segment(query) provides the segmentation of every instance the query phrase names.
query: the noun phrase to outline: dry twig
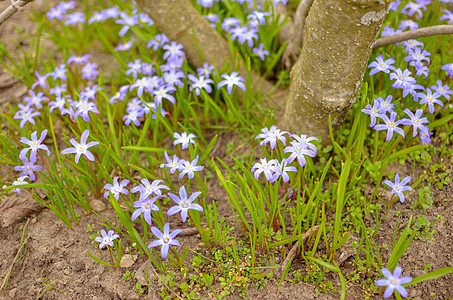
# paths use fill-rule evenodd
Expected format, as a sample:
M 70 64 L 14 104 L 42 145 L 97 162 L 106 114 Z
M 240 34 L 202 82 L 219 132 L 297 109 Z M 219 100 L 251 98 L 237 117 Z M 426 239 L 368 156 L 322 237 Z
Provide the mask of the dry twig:
M 404 41 L 411 39 L 416 39 L 422 37 L 437 35 L 448 34 L 453 34 L 453 25 L 437 25 L 435 26 L 425 27 L 409 31 L 394 35 L 378 39 L 375 43 L 373 47 L 375 49 L 384 46 Z
M 19 10 L 23 8 L 24 6 L 30 2 L 34 1 L 32 0 L 11 0 L 11 3 L 13 3 L 0 14 L 0 25 L 1 25 L 8 19 L 13 15 Z
M 283 273 L 292 256 L 295 255 L 299 246 L 299 242 L 298 240 L 289 252 L 283 263 L 281 268 L 281 272 Z M 302 239 L 302 243 L 305 243 L 308 238 L 313 234 L 316 234 L 320 226 L 318 225 L 310 229 L 303 235 Z

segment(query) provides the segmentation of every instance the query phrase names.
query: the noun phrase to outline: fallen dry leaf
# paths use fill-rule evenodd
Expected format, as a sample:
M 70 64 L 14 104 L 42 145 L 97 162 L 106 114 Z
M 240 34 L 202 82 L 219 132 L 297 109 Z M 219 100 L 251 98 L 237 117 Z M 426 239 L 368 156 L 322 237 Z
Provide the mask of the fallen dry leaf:
M 19 195 L 17 196 L 7 196 L 2 199 L 0 203 L 0 227 L 7 227 L 15 223 L 34 212 L 42 210 L 44 207 L 38 203 L 33 199 L 24 195 Z

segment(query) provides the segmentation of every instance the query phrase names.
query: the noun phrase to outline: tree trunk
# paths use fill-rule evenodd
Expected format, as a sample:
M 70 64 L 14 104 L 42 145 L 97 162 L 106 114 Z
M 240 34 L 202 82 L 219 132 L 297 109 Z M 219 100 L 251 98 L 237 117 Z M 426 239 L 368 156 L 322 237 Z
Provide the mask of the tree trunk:
M 315 0 L 308 16 L 303 51 L 298 61 L 291 70 L 291 80 L 290 93 L 282 123 L 280 127 L 292 133 L 305 134 L 321 138 L 324 145 L 330 143 L 328 123 L 330 114 L 334 132 L 342 125 L 358 93 L 372 48 L 374 42 L 383 22 L 387 12 L 386 2 L 382 0 Z

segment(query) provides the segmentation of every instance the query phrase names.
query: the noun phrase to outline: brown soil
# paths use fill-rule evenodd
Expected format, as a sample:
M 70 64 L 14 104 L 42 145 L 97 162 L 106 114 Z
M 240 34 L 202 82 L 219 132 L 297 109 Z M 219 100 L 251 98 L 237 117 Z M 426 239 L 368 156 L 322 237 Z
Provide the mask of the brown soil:
M 87 224 L 95 224 L 95 231 L 104 228 L 98 224 L 101 220 L 95 215 L 86 216 L 80 209 L 80 226 L 75 226 L 73 230 L 68 229 L 50 210 L 46 209 L 30 216 L 26 230 L 28 237 L 24 247 L 20 249 L 20 242 L 26 219 L 14 225 L 0 229 L 0 284 L 2 284 L 18 252 L 18 261 L 13 265 L 11 275 L 5 290 L 0 291 L 0 299 L 35 299 L 40 296 L 45 299 L 159 299 L 152 286 L 143 298 L 135 291 L 135 280 L 129 281 L 122 279 L 123 271 L 137 271 L 144 262 L 139 258 L 130 268 L 113 270 L 97 263 L 88 256 L 87 252 L 100 256 L 96 243 L 92 244 L 87 231 Z M 415 240 L 400 261 L 403 268 L 403 275 L 415 277 L 426 273 L 421 268 L 430 263 L 433 270 L 453 265 L 453 204 L 452 206 L 453 185 L 451 184 L 440 191 L 433 187 L 435 206 L 423 215 L 434 224 L 432 228 L 437 231 L 428 242 Z M 302 283 L 293 284 L 285 281 L 275 293 L 279 277 L 259 289 L 249 288 L 249 299 L 340 299 L 338 294 L 317 294 L 313 285 Z M 409 295 L 413 300 L 436 299 L 451 299 L 453 295 L 453 274 L 408 288 Z M 391 245 L 395 226 L 400 220 L 400 228 L 406 227 L 416 193 L 408 193 L 406 203 L 395 205 L 387 222 L 383 223 L 375 241 L 379 245 L 386 244 Z M 0 109 L 7 109 L 6 104 L 21 98 L 27 92 L 27 88 L 4 71 L 0 69 Z M 27 13 L 31 7 L 27 7 L 24 12 L 20 12 L 0 27 L 0 36 L 3 41 L 18 38 L 12 27 L 16 24 L 20 24 L 26 32 L 33 32 L 34 25 L 28 20 Z M 209 199 L 218 201 L 220 214 L 226 216 L 231 215 L 224 193 L 215 181 L 210 182 Z M 346 299 L 365 299 L 360 286 L 353 282 L 348 282 L 348 293 Z M 0 177 L 3 182 L 12 180 L 14 175 L 9 167 L 0 166 Z M 180 239 L 183 245 L 196 246 L 200 241 L 195 235 Z M 109 220 L 115 220 L 115 214 L 110 207 L 101 214 Z M 337 290 L 341 290 L 338 278 L 335 274 L 327 274 Z M 390 252 L 381 249 L 381 257 L 385 265 Z M 344 262 L 344 275 L 348 272 L 352 257 Z M 104 250 L 101 255 L 104 260 L 109 261 L 108 251 Z M 0 11 L 10 3 L 6 1 L 0 3 Z M 230 138 L 227 134 L 221 144 L 226 145 Z M 223 157 L 224 149 L 218 149 L 216 154 Z M 213 298 L 206 291 L 203 298 Z M 10 197 L 27 197 L 24 193 Z M 304 267 L 295 262 L 294 269 Z M 241 299 L 236 294 L 228 299 Z M 399 217 L 395 217 L 396 210 L 401 211 Z M 452 163 L 448 161 L 448 167 L 452 169 Z M 438 214 L 442 216 L 442 220 L 437 219 Z M 381 300 L 382 295 L 374 297 Z M 403 173 L 406 168 L 400 167 Z

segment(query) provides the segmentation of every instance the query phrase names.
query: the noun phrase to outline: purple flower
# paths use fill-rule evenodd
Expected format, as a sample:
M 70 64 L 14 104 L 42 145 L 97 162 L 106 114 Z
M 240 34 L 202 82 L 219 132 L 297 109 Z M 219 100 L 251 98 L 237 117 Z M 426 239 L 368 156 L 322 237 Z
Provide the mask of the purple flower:
M 123 118 L 123 122 L 124 121 L 126 126 L 129 126 L 131 122 L 133 122 L 135 126 L 140 126 L 140 122 L 138 119 L 139 117 L 143 117 L 143 115 L 142 111 L 136 110 L 129 110 L 127 116 L 126 114 Z
M 113 50 L 118 51 L 125 51 L 129 50 L 132 47 L 133 43 L 132 41 L 127 41 L 127 42 L 120 44 Z
M 87 63 L 82 69 L 82 78 L 90 80 L 94 80 L 99 75 L 99 71 L 97 69 L 97 64 L 95 63 Z
M 306 163 L 305 155 L 307 155 L 311 157 L 313 157 L 317 154 L 313 150 L 308 148 L 308 144 L 303 143 L 296 141 L 292 141 L 290 146 L 286 147 L 283 151 L 285 153 L 291 153 L 289 157 L 284 160 L 289 164 L 290 164 L 297 158 L 298 161 L 301 167 L 304 167 Z
M 205 78 L 209 78 L 211 74 L 215 67 L 212 65 L 207 64 L 209 63 L 204 63 L 202 68 L 198 68 L 197 71 L 198 75 L 200 76 L 204 76 Z
M 166 34 L 158 34 L 154 37 L 155 38 L 148 41 L 147 48 L 153 48 L 154 51 L 156 51 L 162 46 L 169 42 L 168 38 L 164 35 Z
M 47 88 L 47 83 L 46 81 L 47 77 L 51 74 L 46 74 L 43 76 L 39 76 L 41 75 L 37 72 L 39 71 L 35 71 L 35 73 L 37 80 L 31 87 L 31 89 L 35 89 L 34 88 L 39 85 L 41 87 L 45 89 Z
M 401 203 L 404 203 L 405 198 L 403 192 L 406 191 L 410 191 L 413 189 L 409 186 L 405 185 L 411 180 L 410 176 L 405 177 L 400 183 L 400 178 L 398 174 L 396 174 L 395 177 L 395 183 L 392 182 L 388 180 L 385 180 L 384 183 L 385 184 L 392 188 L 391 194 L 395 194 L 396 193 L 399 198 Z
M 386 113 L 387 112 L 393 112 L 393 110 L 395 106 L 391 101 L 392 101 L 393 97 L 392 95 L 388 95 L 385 100 L 381 97 L 376 98 L 376 101 L 378 101 L 381 113 L 382 114 Z
M 247 18 L 248 19 L 252 19 L 252 21 L 256 21 L 259 25 L 263 25 L 266 24 L 265 16 L 266 17 L 270 16 L 270 13 L 266 12 L 258 11 L 253 11 L 252 14 L 248 15 Z
M 158 89 L 158 90 L 153 92 L 154 100 L 157 106 L 160 106 L 162 103 L 162 99 L 166 99 L 172 103 L 173 104 L 177 103 L 176 102 L 175 98 L 171 95 L 169 93 L 174 91 L 175 89 L 172 87 L 165 87 L 163 86 Z
M 187 222 L 186 221 L 188 214 L 188 210 L 191 209 L 197 210 L 203 213 L 203 208 L 198 204 L 192 202 L 202 193 L 199 191 L 195 192 L 187 199 L 187 194 L 184 186 L 181 186 L 179 190 L 179 196 L 172 193 L 168 193 L 168 195 L 173 201 L 177 203 L 177 205 L 172 207 L 168 210 L 167 215 L 171 216 L 181 211 L 181 217 L 183 222 Z
M 390 73 L 390 78 L 391 80 L 396 79 L 396 81 L 391 86 L 397 89 L 397 88 L 401 88 L 407 86 L 408 84 L 415 83 L 416 80 L 413 77 L 409 76 L 411 73 L 410 71 L 406 69 L 402 72 L 399 68 L 395 70 L 395 73 Z
M 95 103 L 94 102 L 90 102 L 87 100 L 80 100 L 77 105 L 77 110 L 74 115 L 73 117 L 76 119 L 77 119 L 79 115 L 82 116 L 83 120 L 87 122 L 90 120 L 89 113 L 89 112 L 98 113 L 100 113 L 99 112 Z
M 315 145 L 310 143 L 310 142 L 314 140 L 319 141 L 316 137 L 307 137 L 307 135 L 301 134 L 300 136 L 294 134 L 290 136 L 293 137 L 297 142 L 301 144 L 302 147 L 308 148 L 312 150 L 314 154 L 317 154 L 317 149 Z
M 92 56 L 88 54 L 84 54 L 86 55 L 78 56 L 74 55 L 68 58 L 67 64 L 73 63 L 77 65 L 80 65 L 88 63 L 88 59 Z
M 35 120 L 32 118 L 41 114 L 38 112 L 33 112 L 33 109 L 30 108 L 28 111 L 20 111 L 12 118 L 15 119 L 21 119 L 20 126 L 20 128 L 23 128 L 26 122 L 30 122 L 31 124 L 35 124 Z
M 113 229 L 108 232 L 108 235 L 105 230 L 102 229 L 101 232 L 101 236 L 103 237 L 97 237 L 96 236 L 95 241 L 100 243 L 99 246 L 100 250 L 101 249 L 106 245 L 110 246 L 114 246 L 113 241 L 114 240 L 117 238 L 119 238 L 119 235 L 114 233 Z
M 275 148 L 277 144 L 277 140 L 280 140 L 285 147 L 286 145 L 286 137 L 283 135 L 289 133 L 285 131 L 282 131 L 279 129 L 274 125 L 269 129 L 266 127 L 261 129 L 262 133 L 257 135 L 255 139 L 255 140 L 263 138 L 263 139 L 260 143 L 261 146 L 265 146 L 269 141 L 272 150 Z
M 167 60 L 166 64 L 160 66 L 160 69 L 163 71 L 169 71 L 173 69 L 176 69 L 181 68 L 184 62 L 184 57 L 176 56 L 172 56 Z
M 430 132 L 429 133 L 429 128 L 426 126 L 424 126 L 420 128 L 420 132 L 419 136 L 421 141 L 423 145 L 428 144 L 432 143 L 431 142 L 430 136 L 434 133 Z
M 406 53 L 410 51 L 409 50 L 416 48 L 414 47 L 418 47 L 420 46 L 422 50 L 424 46 L 424 44 L 423 43 L 418 41 L 414 39 L 412 39 L 405 41 L 401 42 L 401 46 L 405 47 L 405 51 Z
M 239 25 L 240 21 L 239 19 L 232 17 L 228 18 L 225 18 L 222 23 L 222 29 L 228 32 L 232 30 L 232 28 L 236 28 Z
M 22 166 L 18 166 L 14 167 L 14 170 L 18 171 L 22 171 L 21 175 L 19 176 L 29 176 L 29 177 L 31 181 L 35 181 L 36 178 L 33 172 L 36 171 L 41 170 L 43 166 L 35 165 L 37 159 L 36 156 L 30 158 L 30 161 L 28 161 L 27 157 L 23 157 L 21 161 L 25 164 Z
M 184 72 L 181 71 L 176 69 L 172 69 L 162 75 L 164 76 L 164 80 L 167 84 L 167 86 L 175 87 L 176 86 L 180 88 L 181 88 L 185 85 L 184 84 L 181 80 L 181 78 L 185 78 L 185 76 Z
M 51 101 L 49 102 L 49 106 L 50 112 L 52 112 L 57 108 L 61 111 L 63 111 L 65 109 L 64 107 L 66 103 L 66 99 L 65 96 L 61 96 L 63 97 L 58 97 L 54 100 L 56 101 Z
M 268 162 L 266 158 L 262 158 L 261 157 L 260 162 L 255 163 L 253 167 L 251 168 L 251 172 L 254 172 L 254 178 L 258 180 L 259 175 L 263 172 L 265 176 L 267 181 L 273 182 L 274 180 L 274 174 L 275 170 L 274 169 L 276 165 L 279 162 L 275 159 L 272 159 Z
M 30 177 L 26 176 L 20 176 L 17 180 L 12 183 L 12 187 L 13 186 L 17 185 L 30 184 L 24 180 Z M 13 191 L 20 194 L 21 192 L 20 188 L 17 188 L 13 189 Z
M 225 79 L 218 83 L 217 88 L 218 89 L 219 89 L 227 84 L 227 88 L 228 94 L 231 94 L 234 85 L 238 86 L 240 88 L 245 91 L 246 88 L 244 84 L 244 80 L 240 75 L 239 77 L 237 72 L 232 72 L 231 75 L 226 74 L 222 74 L 221 77 Z
M 112 184 L 108 184 L 104 185 L 104 188 L 109 190 L 104 193 L 104 198 L 107 198 L 110 192 L 118 201 L 120 193 L 127 195 L 130 192 L 126 189 L 124 187 L 128 185 L 130 181 L 126 179 L 121 181 L 122 182 L 118 183 L 119 177 L 114 177 L 113 182 L 113 186 Z
M 180 57 L 184 57 L 185 55 L 185 53 L 181 50 L 183 49 L 183 45 L 173 41 L 171 44 L 167 44 L 163 46 L 163 49 L 168 51 L 164 52 L 163 59 L 166 60 L 171 57 L 177 56 Z
M 174 231 L 170 233 L 170 225 L 171 224 L 167 223 L 164 226 L 164 230 L 163 234 L 157 227 L 151 227 L 151 230 L 154 235 L 158 238 L 158 240 L 152 241 L 147 247 L 149 248 L 154 247 L 161 246 L 161 255 L 164 260 L 168 255 L 168 252 L 170 248 L 170 245 L 178 246 L 182 246 L 181 245 L 175 238 L 177 235 L 183 231 L 182 229 L 178 229 L 172 230 Z
M 429 111 L 431 114 L 434 113 L 434 104 L 439 104 L 437 105 L 443 106 L 443 102 L 437 99 L 441 96 L 440 94 L 436 92 L 433 94 L 431 90 L 432 89 L 426 89 L 427 94 L 418 94 L 420 95 L 422 100 L 421 99 L 420 104 L 424 104 L 427 103 L 428 105 Z
M 204 76 L 200 76 L 199 78 L 195 77 L 193 74 L 189 74 L 188 77 L 192 82 L 190 87 L 190 91 L 194 90 L 196 95 L 199 96 L 202 89 L 205 89 L 207 93 L 211 93 L 212 91 L 212 87 L 208 84 L 213 84 L 214 82 L 213 80 L 208 78 L 206 80 Z
M 450 90 L 448 85 L 443 85 L 441 80 L 437 80 L 437 86 L 433 85 L 431 88 L 441 95 L 443 96 L 448 100 L 450 99 L 450 95 L 453 95 L 453 90 Z
M 423 61 L 427 61 L 429 65 L 430 61 L 430 60 L 428 56 L 432 56 L 430 55 L 432 54 L 425 50 L 422 51 L 421 49 L 416 47 L 417 48 L 411 49 L 409 49 L 408 54 L 408 55 L 404 60 L 408 62 L 411 62 L 412 64 L 411 65 L 417 66 L 417 64 L 415 64 L 412 62 L 416 62 L 419 63 L 418 66 L 423 65 L 422 64 Z
M 143 213 L 146 222 L 150 225 L 152 224 L 152 217 L 151 212 L 154 211 L 159 211 L 159 208 L 155 203 L 157 199 L 165 197 L 166 196 L 161 195 L 160 195 L 150 198 L 145 198 L 141 200 L 134 202 L 134 207 L 138 208 L 138 209 L 134 211 L 131 217 L 132 222 L 136 219 Z
M 64 24 L 67 26 L 70 25 L 75 25 L 79 23 L 83 24 L 84 22 L 85 24 L 85 14 L 82 12 L 74 12 L 74 13 L 66 15 L 66 19 Z
M 198 154 L 195 159 L 191 162 L 187 161 L 183 161 L 180 166 L 178 171 L 182 172 L 179 174 L 179 179 L 181 179 L 183 178 L 186 173 L 189 179 L 193 179 L 194 177 L 194 172 L 203 170 L 204 168 L 204 166 L 199 166 L 195 165 L 198 163 L 199 158 Z
M 380 102 L 375 100 L 373 106 L 372 106 L 369 104 L 366 105 L 364 109 L 360 110 L 363 112 L 367 114 L 371 117 L 371 122 L 370 127 L 372 127 L 376 125 L 376 117 L 385 112 L 381 107 Z
M 182 148 L 183 150 L 188 148 L 190 143 L 194 145 L 196 145 L 196 143 L 193 139 L 197 137 L 193 134 L 192 133 L 188 134 L 185 132 L 183 132 L 180 134 L 176 132 L 173 135 L 173 136 L 175 138 L 175 142 L 174 140 L 173 145 L 182 144 Z
M 380 118 L 385 122 L 385 126 L 384 124 L 379 124 L 374 127 L 375 130 L 379 131 L 383 130 L 387 130 L 387 134 L 386 141 L 390 141 L 393 136 L 393 132 L 395 132 L 399 134 L 404 137 L 405 137 L 404 132 L 401 128 L 397 127 L 397 126 L 401 124 L 401 120 L 395 122 L 395 117 L 396 119 L 397 113 L 395 112 L 391 112 L 390 117 L 390 119 L 386 114 L 380 115 Z
M 58 20 L 62 20 L 65 12 L 61 8 L 57 7 L 53 7 L 49 9 L 49 10 L 46 14 L 47 18 L 50 20 L 56 19 Z
M 120 19 L 116 20 L 116 23 L 119 24 L 123 25 L 119 33 L 120 38 L 121 37 L 125 35 L 129 29 L 131 27 L 140 23 L 138 21 L 138 16 L 129 16 L 125 13 L 124 12 L 120 12 Z
M 423 74 L 424 78 L 428 78 L 427 77 L 429 73 L 429 68 L 426 66 L 422 65 L 421 67 L 416 67 L 416 75 L 418 76 L 422 76 Z
M 65 64 L 62 64 L 58 67 L 51 73 L 48 75 L 52 75 L 53 79 L 54 80 L 58 79 L 65 80 L 67 79 L 66 74 L 67 71 L 66 66 Z
M 167 153 L 165 150 L 164 154 L 167 161 L 166 165 L 165 163 L 164 163 L 160 165 L 160 168 L 165 168 L 163 167 L 170 168 L 170 172 L 173 174 L 177 170 L 179 170 L 181 164 L 181 160 L 178 158 L 176 154 L 175 154 L 171 160 Z
M 395 62 L 395 60 L 391 58 L 388 59 L 384 61 L 383 59 L 383 55 L 378 55 L 380 56 L 376 57 L 376 61 L 374 61 L 370 64 L 369 64 L 368 68 L 375 68 L 371 70 L 369 74 L 370 76 L 382 71 L 388 74 L 390 70 L 394 70 L 394 67 L 392 66 Z
M 41 144 L 45 138 L 48 131 L 47 129 L 46 129 L 42 131 L 39 141 L 37 138 L 37 131 L 33 132 L 31 135 L 31 140 L 26 139 L 28 138 L 22 137 L 20 138 L 20 142 L 26 144 L 31 147 L 21 150 L 19 157 L 21 159 L 23 159 L 27 154 L 30 149 L 31 151 L 30 156 L 31 160 L 33 157 L 36 158 L 37 151 L 40 149 L 47 151 L 47 155 L 50 155 L 50 151 L 46 145 Z
M 41 101 L 49 100 L 50 99 L 46 97 L 43 92 L 39 92 L 37 95 L 31 88 L 29 91 L 30 96 L 25 97 L 24 100 L 29 106 L 35 105 L 38 109 L 43 107 L 41 103 Z
M 59 85 L 55 86 L 55 87 L 50 89 L 49 92 L 51 94 L 56 96 L 57 97 L 61 97 L 61 95 L 67 91 L 66 86 L 66 84 L 62 84 L 61 86 Z
M 388 8 L 388 11 L 393 10 L 396 12 L 398 8 L 401 3 L 401 0 L 398 0 L 390 2 L 390 4 Z
M 202 7 L 209 8 L 213 6 L 213 1 L 215 0 L 197 0 L 197 3 L 201 5 Z
M 284 5 L 287 5 L 288 0 L 273 0 L 273 5 L 276 6 L 280 3 Z
M 166 185 L 160 184 L 164 181 L 162 180 L 155 180 L 151 183 L 146 179 L 142 179 L 140 185 L 135 187 L 130 191 L 133 193 L 140 192 L 140 196 L 139 200 L 143 200 L 148 198 L 150 196 L 154 195 L 161 196 L 162 194 L 161 189 L 171 190 Z
M 252 49 L 252 52 L 260 57 L 260 58 L 263 62 L 265 60 L 265 56 L 264 58 L 265 54 L 266 56 L 270 54 L 269 53 L 268 51 L 263 49 L 264 45 L 262 42 L 259 46 Z
M 287 166 L 287 163 L 284 159 L 281 163 L 277 161 L 276 166 L 275 164 L 274 171 L 276 172 L 273 179 L 274 181 L 278 179 L 280 176 L 284 179 L 283 180 L 285 183 L 289 181 L 289 175 L 287 172 L 291 171 L 292 172 L 297 172 L 297 168 L 293 166 Z
M 413 126 L 413 137 L 415 137 L 418 133 L 417 129 L 421 129 L 424 125 L 421 124 L 426 123 L 428 123 L 428 119 L 425 117 L 421 118 L 423 111 L 422 109 L 417 109 L 415 115 L 408 109 L 405 109 L 404 112 L 408 115 L 410 119 L 406 118 L 401 120 L 401 124 L 404 125 L 409 125 Z
M 382 274 L 387 278 L 383 279 L 380 279 L 374 282 L 376 286 L 387 286 L 383 296 L 386 298 L 390 297 L 393 293 L 395 289 L 398 293 L 405 298 L 409 295 L 406 290 L 402 284 L 409 283 L 413 279 L 410 277 L 400 277 L 402 273 L 402 268 L 399 266 L 397 266 L 392 274 L 388 269 L 384 268 L 381 269 Z
M 418 28 L 419 26 L 420 25 L 412 20 L 402 20 L 399 25 L 400 29 L 404 31 L 407 28 L 411 29 L 409 30 L 414 30 Z
M 444 20 L 448 20 L 448 24 L 449 24 L 453 23 L 453 13 L 451 12 L 447 9 L 443 10 L 443 11 L 445 14 L 441 16 L 439 20 L 442 21 Z
M 94 162 L 94 158 L 93 154 L 87 149 L 93 146 L 97 145 L 100 143 L 94 141 L 87 144 L 86 141 L 89 135 L 89 131 L 87 128 L 82 134 L 80 143 L 78 143 L 73 137 L 70 141 L 70 142 L 74 147 L 75 148 L 70 148 L 64 149 L 61 153 L 63 154 L 76 153 L 75 157 L 75 161 L 77 165 L 82 154 L 89 160 Z
M 423 17 L 423 13 L 422 9 L 426 11 L 427 7 L 419 2 L 409 2 L 401 11 L 401 13 L 406 14 L 411 17 L 416 13 L 418 14 L 417 18 L 420 19 Z
M 441 67 L 441 69 L 446 71 L 447 72 L 447 76 L 452 77 L 453 77 L 453 63 L 449 64 L 446 64 Z

